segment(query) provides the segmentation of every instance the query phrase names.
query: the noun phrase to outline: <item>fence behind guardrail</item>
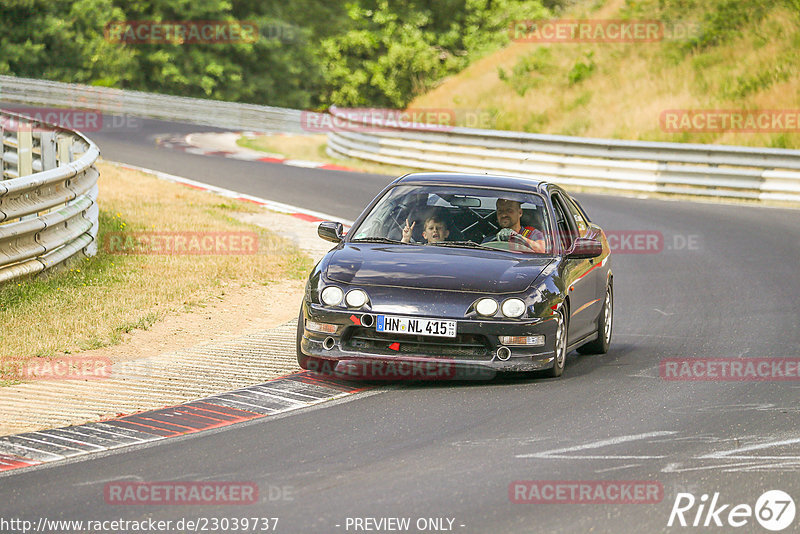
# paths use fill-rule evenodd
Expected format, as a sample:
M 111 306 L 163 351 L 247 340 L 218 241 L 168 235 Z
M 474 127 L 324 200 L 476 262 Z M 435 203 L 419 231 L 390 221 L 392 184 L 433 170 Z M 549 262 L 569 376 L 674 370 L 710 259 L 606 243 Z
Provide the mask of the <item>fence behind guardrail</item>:
M 98 87 L 0 75 L 0 100 L 4 102 L 14 102 L 32 105 L 44 105 L 93 110 L 110 115 L 123 114 L 192 123 L 216 127 L 250 131 L 293 133 L 302 133 L 300 110 L 213 100 L 184 97 L 102 87 Z
M 328 133 L 328 151 L 329 155 L 427 170 L 501 174 L 553 181 L 559 184 L 631 191 L 655 192 L 703 197 L 719 197 L 800 202 L 800 151 L 794 150 L 714 145 L 646 142 L 585 138 L 454 127 L 442 128 L 411 124 L 386 123 L 364 115 L 331 108 L 337 126 Z
M 99 212 L 97 205 L 98 188 L 97 181 L 99 174 L 95 166 L 99 151 L 95 144 L 79 133 L 34 120 L 24 116 L 0 111 L 0 135 L 2 139 L 0 157 L 0 283 L 51 268 L 73 258 L 95 255 Z

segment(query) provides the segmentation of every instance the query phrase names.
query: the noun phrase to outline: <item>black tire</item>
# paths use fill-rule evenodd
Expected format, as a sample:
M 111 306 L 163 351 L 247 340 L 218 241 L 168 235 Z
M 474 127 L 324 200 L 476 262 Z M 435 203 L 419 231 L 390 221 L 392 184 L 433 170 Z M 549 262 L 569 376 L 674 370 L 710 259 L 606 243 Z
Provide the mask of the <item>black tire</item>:
M 556 378 L 562 375 L 564 370 L 567 353 L 569 316 L 567 306 L 565 305 L 559 308 L 557 312 L 559 316 L 559 324 L 557 328 L 555 345 L 555 356 L 552 368 L 546 370 L 545 375 L 552 378 Z
M 610 345 L 613 323 L 613 286 L 609 284 L 606 291 L 603 307 L 597 320 L 597 339 L 583 345 L 577 349 L 580 354 L 604 354 L 608 352 Z

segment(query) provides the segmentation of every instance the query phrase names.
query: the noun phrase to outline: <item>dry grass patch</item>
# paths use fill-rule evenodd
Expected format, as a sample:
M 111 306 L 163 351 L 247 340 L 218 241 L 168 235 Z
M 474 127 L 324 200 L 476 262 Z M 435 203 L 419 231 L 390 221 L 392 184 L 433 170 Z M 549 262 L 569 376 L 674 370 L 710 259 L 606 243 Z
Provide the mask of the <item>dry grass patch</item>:
M 691 0 L 675 4 L 656 0 L 594 2 L 589 0 L 577 3 L 560 18 L 616 19 L 620 18 L 651 19 L 699 24 L 702 31 L 710 31 L 694 44 L 688 40 L 667 40 L 649 43 L 515 43 L 480 60 L 411 103 L 410 108 L 453 108 L 483 111 L 493 116 L 496 129 L 591 137 L 800 148 L 800 134 L 795 132 L 739 133 L 664 132 L 659 121 L 662 112 L 669 109 L 792 110 L 800 109 L 800 70 L 800 15 L 787 2 L 759 0 L 746 3 Z M 745 11 L 750 6 L 763 7 L 763 18 L 743 18 L 732 31 L 726 31 L 725 16 Z M 716 23 L 707 18 L 716 12 Z M 702 44 L 710 34 L 711 44 Z
M 253 212 L 261 209 L 243 202 L 227 199 L 156 179 L 146 174 L 100 163 L 100 174 L 100 244 L 97 256 L 72 264 L 70 268 L 48 276 L 13 282 L 0 287 L 0 376 L 5 370 L 5 384 L 9 383 L 8 367 L 33 358 L 72 353 L 118 343 L 124 334 L 135 329 L 145 329 L 169 312 L 191 309 L 225 292 L 226 288 L 268 284 L 283 279 L 305 277 L 313 263 L 290 243 L 264 229 L 243 223 L 231 217 L 233 212 Z M 105 246 L 110 235 L 129 236 L 157 231 L 162 232 L 255 232 L 258 241 L 257 254 L 186 255 L 112 254 Z

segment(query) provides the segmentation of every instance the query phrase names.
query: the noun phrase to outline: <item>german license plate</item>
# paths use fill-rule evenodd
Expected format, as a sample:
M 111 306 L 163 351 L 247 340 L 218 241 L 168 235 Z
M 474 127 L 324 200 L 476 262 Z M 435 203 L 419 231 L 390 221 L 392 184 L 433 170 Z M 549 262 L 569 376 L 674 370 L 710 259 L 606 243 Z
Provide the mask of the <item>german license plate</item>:
M 446 337 L 456 337 L 456 321 L 439 320 L 435 319 L 401 317 L 377 315 L 376 328 L 378 332 L 431 336 Z

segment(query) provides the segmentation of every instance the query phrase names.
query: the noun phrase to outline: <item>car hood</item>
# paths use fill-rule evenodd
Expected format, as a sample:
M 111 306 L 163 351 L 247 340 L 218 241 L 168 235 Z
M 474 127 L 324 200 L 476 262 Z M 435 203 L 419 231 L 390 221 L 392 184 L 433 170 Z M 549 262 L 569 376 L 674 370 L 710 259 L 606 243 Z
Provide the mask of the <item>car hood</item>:
M 326 260 L 325 273 L 328 280 L 359 286 L 396 286 L 425 289 L 498 293 L 513 293 L 527 290 L 553 258 L 548 256 L 534 256 L 481 249 L 453 248 L 419 245 L 350 244 L 346 243 L 330 252 Z

